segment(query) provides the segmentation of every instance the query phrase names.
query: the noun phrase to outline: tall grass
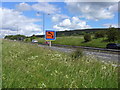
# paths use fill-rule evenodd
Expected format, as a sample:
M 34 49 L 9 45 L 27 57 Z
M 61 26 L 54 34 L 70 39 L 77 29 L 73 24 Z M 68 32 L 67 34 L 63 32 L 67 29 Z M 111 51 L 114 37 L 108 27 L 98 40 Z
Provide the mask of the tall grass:
M 78 59 L 82 57 L 83 57 L 83 49 L 77 49 L 70 54 L 70 55 L 73 60 Z
M 2 87 L 5 88 L 116 88 L 118 87 L 118 83 L 117 81 L 118 75 L 117 73 L 118 67 L 114 66 L 117 64 L 111 62 L 107 63 L 102 61 L 102 62 L 95 59 L 94 57 L 84 56 L 76 60 L 72 60 L 72 58 L 65 54 L 60 52 L 54 51 L 44 48 L 38 47 L 37 45 L 33 44 L 27 44 L 20 42 L 15 42 L 11 41 L 3 40 L 3 58 L 2 63 L 3 61 L 2 78 Z
M 0 37 L 0 88 L 2 88 L 2 39 Z

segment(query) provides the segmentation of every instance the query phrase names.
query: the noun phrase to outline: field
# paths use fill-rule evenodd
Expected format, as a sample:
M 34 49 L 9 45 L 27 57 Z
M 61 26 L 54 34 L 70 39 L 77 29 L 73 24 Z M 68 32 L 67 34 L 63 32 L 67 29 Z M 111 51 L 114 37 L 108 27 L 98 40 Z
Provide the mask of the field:
M 80 58 L 76 59 L 72 59 L 68 54 L 63 53 L 44 48 L 39 47 L 35 44 L 30 44 L 21 42 L 13 41 L 3 40 L 2 44 L 3 48 L 2 63 L 2 88 L 118 88 L 118 68 L 115 63 L 111 62 L 97 61 L 94 57 L 84 56 Z
M 106 40 L 106 38 L 102 38 L 94 39 L 93 35 L 92 37 L 92 41 L 88 42 L 84 42 L 84 39 L 82 35 L 80 36 L 69 36 L 57 37 L 55 41 L 52 41 L 53 44 L 57 44 L 68 45 L 83 46 L 92 47 L 102 48 L 106 48 L 106 45 L 109 43 L 115 43 L 113 42 L 108 42 L 104 41 Z M 37 38 L 37 39 L 40 43 L 44 43 L 46 41 L 42 38 Z

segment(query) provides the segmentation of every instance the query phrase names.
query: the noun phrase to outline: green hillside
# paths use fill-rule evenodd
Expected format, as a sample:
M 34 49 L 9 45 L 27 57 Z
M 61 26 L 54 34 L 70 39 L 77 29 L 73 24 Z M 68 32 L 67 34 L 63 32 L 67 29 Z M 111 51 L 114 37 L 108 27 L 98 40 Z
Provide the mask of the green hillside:
M 106 38 L 102 38 L 94 39 L 93 35 L 92 38 L 92 40 L 88 42 L 84 42 L 84 38 L 83 35 L 79 35 L 81 36 L 69 36 L 57 37 L 55 41 L 52 41 L 53 44 L 69 45 L 82 46 L 93 47 L 102 48 L 106 48 L 106 45 L 109 43 L 116 43 L 119 41 L 112 42 L 108 42 L 104 41 L 106 40 Z M 35 39 L 39 41 L 39 43 L 45 43 L 45 39 L 41 38 L 37 38 Z

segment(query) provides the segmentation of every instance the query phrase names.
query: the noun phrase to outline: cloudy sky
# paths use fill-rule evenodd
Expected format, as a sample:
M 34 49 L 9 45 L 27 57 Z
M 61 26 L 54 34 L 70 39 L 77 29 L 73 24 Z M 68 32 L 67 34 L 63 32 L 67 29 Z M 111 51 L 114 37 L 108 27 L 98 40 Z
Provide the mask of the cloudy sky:
M 11 35 L 20 34 L 27 35 L 27 36 L 35 34 L 38 35 L 43 34 L 43 15 L 44 17 L 44 26 L 45 30 L 54 30 L 58 31 L 71 30 L 77 29 L 96 28 L 107 28 L 111 25 L 115 27 L 118 27 L 118 3 L 116 2 L 69 2 L 65 0 L 64 2 L 2 2 L 2 6 L 0 6 L 0 16 L 2 16 L 2 18 L 0 18 L 0 20 L 2 24 L 0 27 L 1 34 L 0 37 L 4 37 L 6 35 Z

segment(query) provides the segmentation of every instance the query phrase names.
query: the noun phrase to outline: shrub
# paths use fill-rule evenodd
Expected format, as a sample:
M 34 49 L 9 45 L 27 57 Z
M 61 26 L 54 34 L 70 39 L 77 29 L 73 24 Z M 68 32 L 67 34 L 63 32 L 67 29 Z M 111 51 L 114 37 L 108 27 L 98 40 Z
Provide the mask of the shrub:
M 33 39 L 36 39 L 35 35 L 34 35 L 30 37 L 31 42 Z
M 73 36 L 78 36 L 80 34 L 74 33 L 73 32 Z
M 87 33 L 83 31 L 82 30 L 81 34 L 84 35 Z
M 77 58 L 83 57 L 83 50 L 81 49 L 76 49 L 75 51 L 71 53 L 72 60 L 73 59 L 79 59 Z
M 28 42 L 30 41 L 30 38 L 26 38 L 25 41 Z
M 94 37 L 96 38 L 100 38 L 105 37 L 106 32 L 104 31 L 100 31 L 96 32 Z
M 119 31 L 116 29 L 112 27 L 113 28 L 109 28 L 109 30 L 107 32 L 107 37 L 108 41 L 114 41 L 118 40 Z
M 27 37 L 26 36 L 18 34 L 19 35 L 9 35 L 4 37 L 5 39 L 16 40 L 23 40 Z
M 89 34 L 85 34 L 84 37 L 85 42 L 91 41 L 91 35 Z

